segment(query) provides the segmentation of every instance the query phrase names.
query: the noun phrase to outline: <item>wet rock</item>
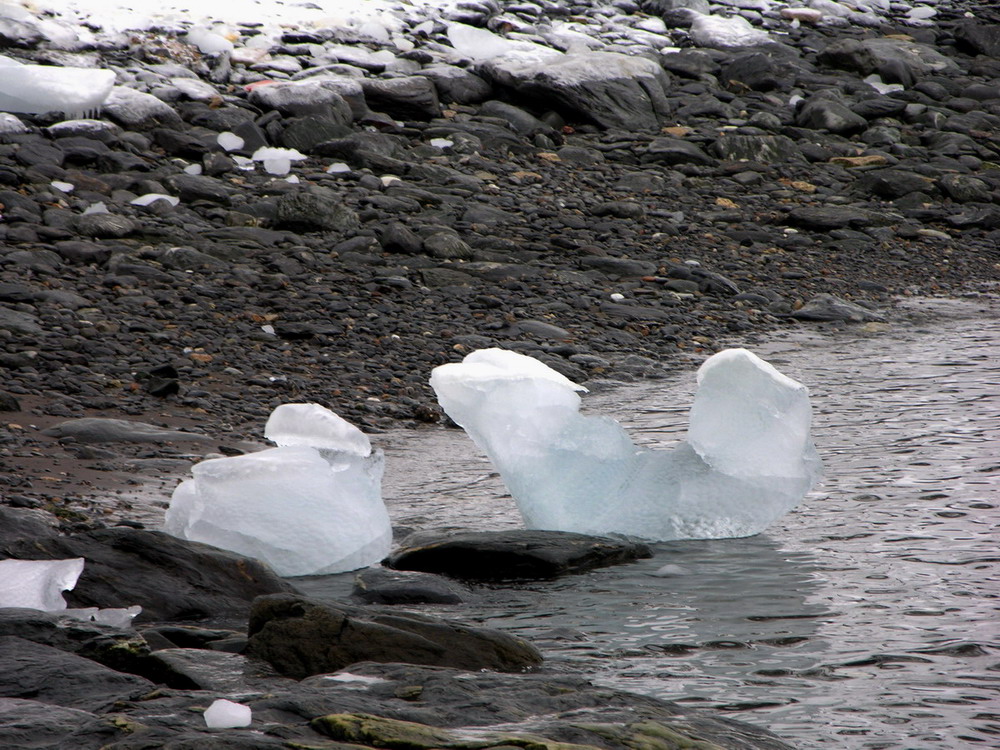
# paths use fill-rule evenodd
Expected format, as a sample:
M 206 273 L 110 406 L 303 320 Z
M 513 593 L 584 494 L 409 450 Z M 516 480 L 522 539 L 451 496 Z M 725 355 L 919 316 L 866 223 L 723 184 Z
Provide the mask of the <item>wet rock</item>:
M 64 596 L 72 607 L 124 608 L 138 604 L 143 607 L 142 620 L 193 620 L 245 613 L 251 600 L 257 595 L 293 590 L 261 562 L 206 545 L 175 538 L 160 532 L 124 527 L 115 527 L 66 536 L 52 536 L 36 540 L 16 540 L 4 545 L 2 552 L 7 556 L 25 559 L 61 559 L 85 557 L 86 566 L 75 588 Z
M 804 158 L 793 140 L 784 136 L 762 135 L 722 135 L 711 145 L 712 152 L 721 159 L 728 161 L 745 161 L 769 164 Z
M 978 202 L 985 203 L 992 201 L 992 192 L 989 185 L 981 179 L 967 175 L 953 174 L 943 176 L 938 183 L 942 191 L 955 202 L 962 203 Z
M 563 110 L 575 117 L 582 117 L 606 128 L 624 128 L 632 130 L 646 130 L 658 128 L 662 117 L 667 117 L 670 111 L 667 92 L 670 85 L 666 72 L 656 63 L 643 57 L 630 57 L 616 53 L 589 52 L 567 54 L 535 63 L 508 56 L 494 59 L 484 64 L 480 72 L 495 85 L 508 89 L 528 101 L 545 102 L 548 108 Z
M 416 255 L 423 251 L 423 240 L 415 233 L 403 224 L 399 222 L 392 222 L 385 227 L 379 235 L 380 242 L 383 249 L 388 252 Z
M 863 193 L 891 199 L 895 199 L 916 191 L 926 191 L 934 188 L 934 180 L 923 175 L 906 170 L 889 168 L 874 170 L 866 173 L 857 180 L 856 187 Z
M 284 194 L 278 199 L 276 221 L 277 226 L 295 231 L 334 231 L 345 232 L 359 227 L 359 218 L 351 209 L 344 205 L 340 195 L 331 189 L 315 186 L 307 186 Z
M 534 580 L 549 579 L 602 567 L 624 563 L 651 556 L 651 550 L 643 543 L 565 532 L 533 530 L 517 530 L 494 532 L 431 530 L 416 533 L 406 538 L 387 560 L 388 566 L 401 570 L 414 570 L 445 575 L 459 579 L 483 581 L 498 580 Z
M 159 126 L 178 127 L 182 126 L 182 120 L 173 108 L 154 96 L 123 86 L 115 86 L 103 106 L 103 113 L 116 123 L 130 130 L 147 130 Z
M 541 663 L 541 655 L 525 641 L 503 633 L 409 613 L 388 614 L 288 595 L 261 596 L 254 602 L 250 617 L 248 654 L 264 659 L 282 674 L 297 678 L 334 671 L 361 661 L 394 662 L 452 667 L 471 670 L 492 669 L 503 671 L 521 670 Z
M 203 175 L 180 174 L 169 177 L 166 181 L 167 186 L 184 202 L 204 201 L 224 205 L 229 205 L 231 201 L 230 188 L 219 179 Z
M 584 256 L 580 262 L 584 267 L 596 269 L 606 274 L 622 278 L 639 277 L 655 273 L 657 269 L 656 263 L 638 260 L 594 255 L 596 256 Z
M 155 685 L 142 677 L 117 672 L 88 659 L 14 636 L 0 636 L 0 698 L 15 698 L 29 696 L 49 704 L 88 711 L 106 711 L 118 701 L 135 699 L 154 689 Z
M 297 117 L 312 115 L 319 115 L 341 125 L 349 124 L 353 118 L 353 112 L 349 104 L 341 94 L 341 86 L 332 81 L 322 80 L 320 81 L 298 81 L 271 83 L 253 87 L 248 96 L 248 100 L 253 104 L 266 110 L 276 110 L 286 115 Z
M 345 125 L 325 116 L 317 115 L 313 115 L 293 119 L 281 132 L 281 145 L 287 148 L 291 148 L 307 154 L 319 143 L 350 135 L 350 129 Z
M 834 206 L 801 206 L 792 210 L 788 216 L 789 223 L 806 228 L 824 231 L 849 227 L 859 227 L 888 224 L 892 221 L 891 215 L 858 208 Z
M 361 571 L 356 577 L 352 597 L 359 601 L 372 604 L 405 605 L 420 604 L 456 604 L 464 602 L 468 592 L 463 590 L 459 585 L 440 576 L 422 572 L 392 571 L 381 568 L 372 568 Z
M 0 698 L 0 747 L 17 748 L 21 750 L 51 750 L 55 748 L 75 748 L 79 750 L 97 750 L 109 744 L 123 733 L 103 718 L 87 711 L 57 706 L 45 702 L 16 698 Z
M 859 132 L 867 127 L 867 122 L 864 117 L 857 115 L 841 102 L 832 99 L 825 95 L 818 95 L 812 97 L 804 103 L 795 115 L 795 123 L 802 127 L 820 130 L 825 130 L 836 134 L 847 135 Z
M 844 321 L 851 322 L 884 321 L 884 316 L 877 312 L 863 307 L 830 294 L 821 294 L 815 296 L 799 309 L 791 313 L 791 317 L 802 320 L 819 321 Z
M 121 238 L 133 233 L 136 229 L 136 223 L 128 217 L 110 213 L 92 213 L 79 216 L 76 220 L 76 229 L 82 236 L 100 238 Z
M 282 677 L 268 664 L 239 654 L 195 648 L 170 648 L 153 651 L 149 658 L 149 668 L 159 682 L 173 688 L 187 690 L 207 690 L 219 693 L 246 693 L 258 690 L 272 690 L 277 687 L 272 680 L 282 681 Z
M 182 442 L 195 442 L 205 444 L 214 442 L 213 438 L 201 434 L 171 430 L 145 423 L 119 419 L 97 418 L 81 418 L 66 421 L 43 430 L 43 434 L 60 439 L 69 438 L 77 442 L 100 443 L 104 442 L 155 443 Z
M 441 108 L 434 83 L 427 78 L 420 76 L 384 79 L 362 79 L 361 84 L 368 106 L 377 111 L 382 111 L 397 119 L 427 119 L 441 116 Z
M 424 251 L 432 257 L 444 260 L 452 260 L 471 259 L 474 254 L 471 247 L 456 234 L 450 231 L 442 231 L 431 234 L 423 239 Z
M 655 138 L 648 146 L 641 158 L 644 163 L 666 164 L 671 166 L 683 164 L 712 165 L 716 163 L 714 159 L 703 151 L 697 144 L 677 138 Z
M 447 103 L 470 104 L 484 101 L 492 95 L 492 86 L 479 76 L 465 69 L 451 65 L 437 64 L 427 66 L 418 71 L 418 75 L 425 76 L 433 82 L 437 90 L 439 100 Z
M 42 333 L 43 329 L 39 322 L 37 317 L 31 314 L 11 309 L 5 306 L 0 306 L 0 331 L 8 331 L 15 334 L 34 336 Z
M 979 54 L 994 58 L 1000 58 L 1000 24 L 994 23 L 984 23 L 971 18 L 959 20 L 954 29 L 954 36 L 962 50 L 972 54 Z

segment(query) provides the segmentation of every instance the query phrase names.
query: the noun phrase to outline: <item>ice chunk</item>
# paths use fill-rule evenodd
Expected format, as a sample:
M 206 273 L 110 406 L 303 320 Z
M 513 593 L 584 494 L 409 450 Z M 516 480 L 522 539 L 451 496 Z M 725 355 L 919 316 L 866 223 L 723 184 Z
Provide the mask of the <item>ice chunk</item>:
M 164 200 L 174 206 L 178 205 L 180 201 L 179 198 L 165 194 L 159 193 L 147 193 L 130 201 L 130 205 L 147 206 L 159 200 Z
M 218 699 L 212 703 L 204 713 L 205 724 L 210 728 L 236 728 L 250 726 L 252 719 L 252 709 L 248 706 L 223 699 Z
M 291 162 L 305 159 L 308 157 L 295 149 L 268 147 L 261 147 L 255 151 L 251 157 L 253 161 L 262 161 L 266 172 L 270 174 L 281 176 L 289 173 L 291 166 Z
M 265 426 L 264 437 L 280 446 L 306 446 L 348 453 L 363 457 L 369 456 L 372 451 L 368 437 L 356 427 L 332 411 L 315 403 L 291 403 L 278 406 L 271 414 Z
M 472 352 L 463 362 L 435 367 L 430 380 L 443 408 L 490 457 L 517 503 L 528 527 L 596 534 L 621 533 L 657 540 L 736 537 L 757 534 L 798 503 L 819 477 L 819 461 L 810 439 L 811 412 L 807 389 L 744 349 L 726 350 L 705 361 L 698 373 L 699 388 L 690 416 L 689 438 L 670 450 L 637 448 L 619 424 L 610 418 L 580 415 L 580 387 L 533 358 L 507 351 L 491 349 Z
M 17 607 L 53 611 L 65 610 L 67 606 L 62 594 L 63 591 L 73 589 L 83 570 L 85 561 L 82 557 L 62 560 L 24 560 L 12 559 L 0 560 L 0 607 Z
M 229 131 L 228 131 L 217 134 L 217 144 L 226 151 L 232 151 L 242 149 L 245 143 L 243 138 Z
M 211 55 L 216 55 L 227 52 L 231 52 L 234 48 L 233 42 L 221 35 L 203 27 L 193 27 L 188 31 L 185 41 L 192 45 L 197 47 L 202 54 Z
M 173 494 L 164 527 L 166 533 L 245 554 L 268 562 L 281 576 L 335 573 L 365 567 L 387 555 L 391 541 L 391 525 L 380 493 L 384 461 L 382 451 L 373 451 L 367 436 L 332 412 L 314 404 L 284 404 L 273 412 L 265 430 L 268 438 L 280 443 L 279 447 L 247 455 L 203 461 L 192 468 L 192 478 L 181 483 Z
M 95 607 L 67 609 L 60 614 L 87 622 L 92 622 L 121 629 L 131 627 L 132 621 L 136 616 L 142 612 L 142 607 L 137 605 L 126 608 L 108 608 L 100 609 Z
M 448 38 L 458 54 L 476 61 L 485 61 L 501 56 L 511 55 L 526 60 L 541 62 L 543 60 L 561 56 L 559 51 L 528 41 L 507 39 L 488 30 L 459 23 L 449 23 L 447 32 Z
M 8 112 L 36 114 L 54 111 L 62 112 L 67 116 L 78 115 L 98 110 L 110 95 L 115 81 L 115 72 L 102 69 L 23 64 L 9 57 L 0 55 L 0 111 Z
M 771 40 L 768 33 L 751 25 L 749 21 L 741 16 L 726 17 L 700 14 L 695 16 L 690 31 L 691 40 L 699 46 L 713 48 L 726 48 L 750 46 L 767 43 Z

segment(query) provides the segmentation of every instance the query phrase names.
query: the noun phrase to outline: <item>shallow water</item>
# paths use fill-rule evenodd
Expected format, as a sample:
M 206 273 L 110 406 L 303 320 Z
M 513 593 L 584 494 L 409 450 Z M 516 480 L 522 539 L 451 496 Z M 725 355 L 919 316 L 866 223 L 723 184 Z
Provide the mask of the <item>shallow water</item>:
M 763 535 L 748 539 L 662 543 L 652 560 L 486 595 L 486 604 L 459 614 L 531 638 L 546 654 L 549 669 L 582 672 L 601 683 L 674 700 L 717 708 L 771 729 L 799 747 L 947 749 L 1000 746 L 1000 353 L 999 309 L 978 300 L 910 303 L 934 314 L 926 322 L 827 335 L 798 331 L 751 348 L 811 388 L 815 412 L 815 438 L 827 470 L 823 483 L 799 508 Z M 519 526 L 517 511 L 491 467 L 459 430 L 390 433 L 379 440 L 389 456 L 385 495 L 396 525 L 419 527 L 450 525 L 489 529 Z M 630 427 L 638 443 L 668 445 L 683 436 L 693 384 L 691 372 L 674 379 L 587 396 L 588 410 L 610 413 Z M 447 473 L 436 468 L 443 455 L 450 461 Z

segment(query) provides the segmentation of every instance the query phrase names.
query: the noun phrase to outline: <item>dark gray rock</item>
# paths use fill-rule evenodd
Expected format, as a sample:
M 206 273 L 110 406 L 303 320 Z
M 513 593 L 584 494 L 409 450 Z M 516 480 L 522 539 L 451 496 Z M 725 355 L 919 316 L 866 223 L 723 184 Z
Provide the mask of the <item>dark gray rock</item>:
M 178 128 L 184 124 L 181 118 L 174 108 L 154 96 L 123 86 L 115 86 L 102 107 L 103 114 L 116 123 L 129 130 L 147 130 L 159 126 Z
M 461 604 L 469 593 L 454 582 L 440 576 L 428 573 L 405 571 L 392 571 L 381 568 L 371 568 L 360 571 L 355 579 L 352 597 L 365 603 L 395 605 L 430 604 Z
M 470 104 L 484 101 L 492 95 L 492 86 L 479 76 L 465 69 L 456 66 L 441 64 L 425 66 L 417 74 L 429 78 L 434 84 L 437 89 L 439 100 L 445 102 L 452 102 L 460 104 Z
M 788 223 L 809 229 L 824 231 L 849 227 L 880 226 L 887 225 L 893 221 L 892 215 L 886 212 L 880 212 L 844 206 L 801 206 L 792 210 L 788 216 Z
M 955 174 L 950 174 L 942 177 L 937 183 L 944 193 L 954 201 L 960 203 L 978 202 L 985 203 L 992 201 L 992 193 L 989 186 L 985 181 L 969 175 Z
M 508 122 L 515 131 L 524 135 L 552 132 L 552 128 L 548 124 L 521 108 L 498 100 L 491 100 L 483 103 L 480 107 L 480 114 L 487 116 L 500 118 Z
M 122 238 L 136 231 L 136 224 L 131 218 L 111 213 L 99 212 L 79 216 L 76 221 L 76 229 L 82 236 L 100 238 Z
M 759 91 L 769 91 L 787 86 L 790 82 L 787 75 L 787 70 L 778 63 L 769 55 L 759 52 L 753 52 L 745 54 L 740 54 L 723 67 L 719 77 L 724 84 L 737 91 L 747 89 Z
M 344 205 L 340 195 L 331 189 L 315 186 L 307 186 L 284 194 L 277 200 L 277 226 L 295 231 L 332 231 L 345 232 L 357 228 L 360 223 L 357 215 L 351 209 Z
M 155 684 L 139 676 L 117 672 L 88 659 L 14 636 L 1 636 L 0 641 L 0 698 L 31 698 L 49 704 L 88 711 L 106 711 L 119 700 L 133 700 L 155 689 Z
M 842 103 L 823 94 L 812 97 L 804 103 L 796 113 L 795 118 L 796 125 L 811 129 L 826 130 L 835 134 L 847 135 L 864 130 L 867 126 L 867 120 L 863 117 L 854 113 Z
M 525 641 L 503 633 L 409 613 L 389 614 L 282 594 L 258 597 L 254 602 L 250 617 L 248 654 L 265 660 L 281 673 L 296 678 L 336 671 L 354 663 L 366 661 L 393 662 L 452 667 L 470 670 L 492 669 L 502 671 L 515 671 L 538 665 L 542 659 L 537 650 Z
M 851 322 L 884 321 L 884 316 L 877 312 L 829 294 L 819 294 L 812 298 L 802 307 L 792 312 L 790 316 L 801 320 L 820 321 L 846 321 Z
M 15 698 L 0 698 L 0 747 L 22 750 L 53 750 L 57 748 L 72 748 L 76 750 L 100 750 L 124 733 L 107 721 L 90 712 L 53 705 L 40 701 Z
M 444 260 L 467 260 L 472 258 L 474 254 L 471 247 L 455 233 L 448 231 L 438 231 L 424 238 L 423 243 L 425 252 L 432 257 Z
M 382 248 L 387 252 L 417 255 L 423 251 L 423 240 L 405 225 L 399 222 L 391 222 L 380 232 L 379 237 Z
M 266 110 L 275 110 L 289 116 L 298 117 L 309 115 L 319 115 L 342 125 L 348 125 L 352 121 L 354 114 L 349 104 L 342 95 L 342 87 L 336 82 L 327 80 L 309 81 L 281 82 L 254 87 L 248 94 L 248 100 L 253 104 Z
M 204 175 L 179 174 L 167 178 L 165 182 L 168 188 L 184 202 L 205 201 L 225 205 L 230 205 L 232 189 L 224 182 L 216 178 Z
M 11 309 L 5 306 L 0 306 L 0 330 L 4 330 L 16 334 L 33 336 L 43 333 L 43 329 L 37 317 L 31 314 Z
M 630 57 L 616 53 L 588 52 L 571 54 L 537 63 L 528 63 L 512 57 L 494 58 L 483 65 L 480 72 L 496 86 L 504 88 L 528 102 L 541 102 L 548 109 L 556 109 L 606 128 L 620 128 L 630 130 L 651 130 L 659 127 L 661 119 L 669 115 L 668 91 L 670 84 L 668 75 L 657 63 L 642 57 Z
M 656 264 L 649 261 L 592 255 L 583 257 L 580 262 L 584 267 L 598 270 L 606 274 L 622 278 L 639 277 L 654 274 L 657 269 Z
M 128 420 L 91 417 L 68 420 L 43 430 L 43 434 L 59 439 L 70 438 L 77 442 L 97 443 L 112 442 L 145 443 L 195 442 L 205 444 L 214 443 L 214 439 L 207 435 L 171 430 L 145 423 Z
M 962 50 L 972 54 L 979 54 L 994 58 L 1000 58 L 1000 24 L 994 23 L 986 23 L 970 18 L 959 20 L 955 25 L 953 32 L 956 40 Z
M 757 135 L 723 134 L 712 145 L 711 150 L 718 158 L 728 161 L 748 161 L 769 164 L 804 158 L 793 140 L 787 137 L 778 135 Z
M 671 165 L 687 164 L 704 165 L 714 165 L 717 161 L 707 154 L 695 143 L 678 138 L 668 137 L 661 137 L 651 141 L 641 159 L 645 163 L 653 163 Z
M 934 189 L 934 180 L 923 175 L 908 170 L 888 168 L 884 169 L 873 170 L 864 174 L 856 181 L 855 185 L 860 192 L 885 198 L 894 199 L 916 191 L 926 191 Z
M 329 117 L 318 115 L 311 115 L 293 119 L 283 130 L 280 138 L 282 146 L 298 150 L 304 153 L 309 153 L 314 147 L 320 143 L 350 135 L 349 127 Z
M 425 77 L 419 76 L 386 79 L 366 78 L 360 81 L 368 105 L 374 110 L 384 112 L 397 119 L 427 119 L 441 116 L 441 108 L 434 83 Z
M 156 674 L 157 681 L 177 689 L 209 690 L 218 693 L 247 693 L 255 691 L 268 691 L 279 687 L 272 681 L 284 679 L 268 664 L 239 654 L 195 648 L 170 648 L 153 651 L 149 658 L 151 670 Z
M 403 540 L 386 561 L 394 569 L 429 572 L 466 580 L 531 580 L 548 579 L 652 556 L 649 548 L 641 543 L 560 531 L 520 530 L 481 532 L 458 530 L 432 530 L 415 533 Z

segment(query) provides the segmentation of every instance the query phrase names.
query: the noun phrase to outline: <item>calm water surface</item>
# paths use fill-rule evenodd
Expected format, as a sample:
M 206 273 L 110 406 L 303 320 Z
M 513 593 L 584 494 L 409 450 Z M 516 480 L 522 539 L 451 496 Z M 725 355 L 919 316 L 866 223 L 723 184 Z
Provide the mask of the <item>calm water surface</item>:
M 439 608 L 436 613 L 473 619 L 529 638 L 545 652 L 549 670 L 585 673 L 599 683 L 729 712 L 736 718 L 769 727 L 798 747 L 948 749 L 1000 745 L 1000 310 L 982 300 L 910 303 L 935 313 L 927 322 L 827 335 L 797 332 L 751 348 L 812 389 L 816 443 L 825 463 L 826 480 L 798 509 L 761 536 L 749 539 L 661 543 L 653 560 L 487 595 L 487 604 L 462 611 Z M 487 462 L 458 430 L 383 435 L 389 469 L 384 492 L 396 525 L 419 527 L 450 525 L 489 529 L 519 526 L 517 510 Z M 693 385 L 692 372 L 675 379 L 586 396 L 587 409 L 611 414 L 628 426 L 639 443 L 668 446 L 684 435 Z

